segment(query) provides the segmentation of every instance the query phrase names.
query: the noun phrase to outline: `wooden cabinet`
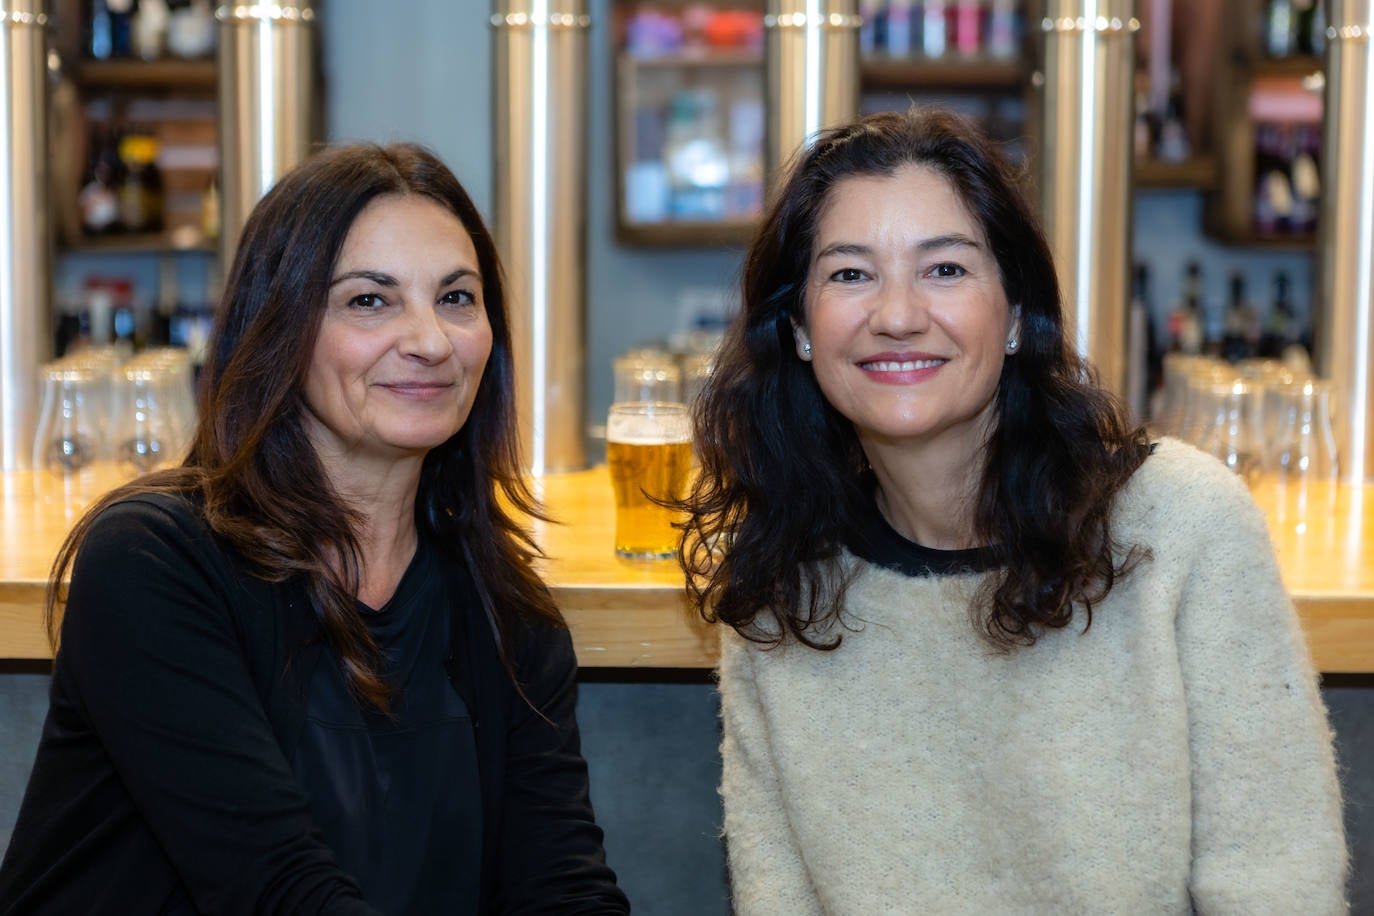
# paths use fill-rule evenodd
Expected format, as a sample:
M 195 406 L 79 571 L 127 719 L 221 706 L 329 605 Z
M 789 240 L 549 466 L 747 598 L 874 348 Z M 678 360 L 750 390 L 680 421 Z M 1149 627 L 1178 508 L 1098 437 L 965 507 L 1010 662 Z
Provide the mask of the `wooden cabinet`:
M 666 4 L 651 6 L 617 6 L 613 19 L 616 53 L 615 94 L 616 152 L 616 223 L 618 240 L 629 244 L 685 246 L 743 244 L 761 214 L 764 185 L 764 131 L 763 6 L 760 0 L 742 5 Z
M 1318 2 L 1287 4 L 1288 40 L 1275 32 L 1283 27 L 1266 0 L 1227 0 L 1227 18 L 1246 27 L 1226 30 L 1217 57 L 1219 70 L 1213 84 L 1217 154 L 1223 165 L 1205 211 L 1206 231 L 1225 242 L 1256 247 L 1310 247 L 1315 242 L 1320 181 L 1323 69 L 1321 23 L 1295 14 L 1302 10 L 1321 11 Z
M 218 165 L 213 13 L 203 0 L 168 14 L 164 6 L 57 0 L 53 9 L 52 45 L 55 65 L 52 110 L 52 196 L 58 252 L 213 251 L 218 227 L 215 183 Z M 127 39 L 129 21 L 110 23 L 111 12 L 130 16 L 138 34 Z M 116 35 L 113 47 L 98 36 Z

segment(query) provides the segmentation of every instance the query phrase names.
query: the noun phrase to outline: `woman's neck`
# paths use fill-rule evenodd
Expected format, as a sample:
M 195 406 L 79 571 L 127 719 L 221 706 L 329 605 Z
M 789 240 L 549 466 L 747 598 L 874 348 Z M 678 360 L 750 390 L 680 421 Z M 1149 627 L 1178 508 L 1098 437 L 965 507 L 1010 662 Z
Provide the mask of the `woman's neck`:
M 414 555 L 419 540 L 415 520 L 415 505 L 422 459 L 396 461 L 380 467 L 350 463 L 334 468 L 325 468 L 336 493 L 355 514 L 358 524 L 355 535 L 360 553 L 359 588 L 357 598 L 370 607 L 379 608 L 389 600 Z
M 865 448 L 877 482 L 876 502 L 878 510 L 893 529 L 912 542 L 935 549 L 962 549 L 980 546 L 975 536 L 973 524 L 974 510 L 982 472 L 981 455 L 940 455 L 897 448 L 873 449 Z

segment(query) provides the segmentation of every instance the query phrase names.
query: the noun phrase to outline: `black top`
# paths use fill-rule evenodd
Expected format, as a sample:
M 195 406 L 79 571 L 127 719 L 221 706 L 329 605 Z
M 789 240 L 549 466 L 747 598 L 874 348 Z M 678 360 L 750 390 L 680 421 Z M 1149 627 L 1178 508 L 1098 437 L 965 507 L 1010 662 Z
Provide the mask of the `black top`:
M 357 879 L 365 898 L 377 909 L 391 914 L 474 912 L 478 905 L 481 853 L 481 804 L 474 733 L 468 709 L 444 671 L 450 643 L 450 606 L 481 615 L 479 598 L 464 574 L 465 594 L 450 596 L 430 545 L 422 539 L 392 598 L 379 610 L 359 603 L 360 612 L 383 656 L 382 677 L 396 690 L 389 716 L 358 702 L 349 691 L 341 665 L 330 655 L 315 667 L 305 690 L 305 721 L 290 765 L 308 798 L 311 814 L 342 870 Z
M 158 914 L 193 904 L 195 912 L 243 914 L 376 914 L 322 836 L 291 764 L 304 727 L 306 687 L 317 665 L 329 655 L 300 582 L 268 583 L 254 576 L 238 553 L 212 535 L 189 500 L 171 495 L 134 496 L 106 510 L 91 528 L 75 562 L 51 691 L 51 703 L 34 768 L 0 874 L 0 914 Z M 567 630 L 538 621 L 517 620 L 502 635 L 524 695 L 511 684 L 487 619 L 452 601 L 449 677 L 473 718 L 483 825 L 479 913 L 607 914 L 629 912 L 604 858 L 600 830 L 594 825 L 575 719 L 576 664 Z M 447 578 L 456 563 L 438 563 Z
M 948 550 L 926 547 L 909 540 L 893 529 L 880 512 L 874 499 L 870 504 L 872 510 L 863 520 L 859 530 L 852 532 L 846 545 L 851 553 L 863 560 L 914 577 L 922 577 L 987 571 L 997 566 L 990 550 L 983 548 Z

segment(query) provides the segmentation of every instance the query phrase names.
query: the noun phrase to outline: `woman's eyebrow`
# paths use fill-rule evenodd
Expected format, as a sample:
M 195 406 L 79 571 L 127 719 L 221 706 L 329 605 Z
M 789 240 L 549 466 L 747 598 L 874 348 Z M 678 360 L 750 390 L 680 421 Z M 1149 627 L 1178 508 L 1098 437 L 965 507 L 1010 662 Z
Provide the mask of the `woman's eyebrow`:
M 362 269 L 343 273 L 331 280 L 330 287 L 350 279 L 366 279 L 384 287 L 394 287 L 400 284 L 395 277 L 380 271 Z

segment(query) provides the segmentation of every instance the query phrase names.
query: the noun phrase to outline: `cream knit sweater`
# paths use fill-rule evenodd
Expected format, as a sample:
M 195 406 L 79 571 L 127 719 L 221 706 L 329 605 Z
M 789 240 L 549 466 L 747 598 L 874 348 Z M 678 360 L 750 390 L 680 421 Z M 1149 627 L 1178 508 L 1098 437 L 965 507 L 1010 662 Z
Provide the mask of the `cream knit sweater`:
M 1154 552 L 1095 609 L 1091 627 L 1051 631 L 1030 648 L 997 655 L 977 636 L 968 611 L 976 574 L 915 578 L 863 563 L 847 600 L 848 630 L 838 651 L 822 653 L 794 643 L 767 652 L 727 631 L 721 664 L 725 825 L 736 912 L 743 916 L 927 914 L 1343 914 L 1346 855 L 1331 737 L 1296 617 L 1279 577 L 1263 518 L 1238 480 L 1218 463 L 1179 443 L 1165 440 L 1139 470 L 1117 502 L 1114 523 L 1119 543 L 1146 545 Z

